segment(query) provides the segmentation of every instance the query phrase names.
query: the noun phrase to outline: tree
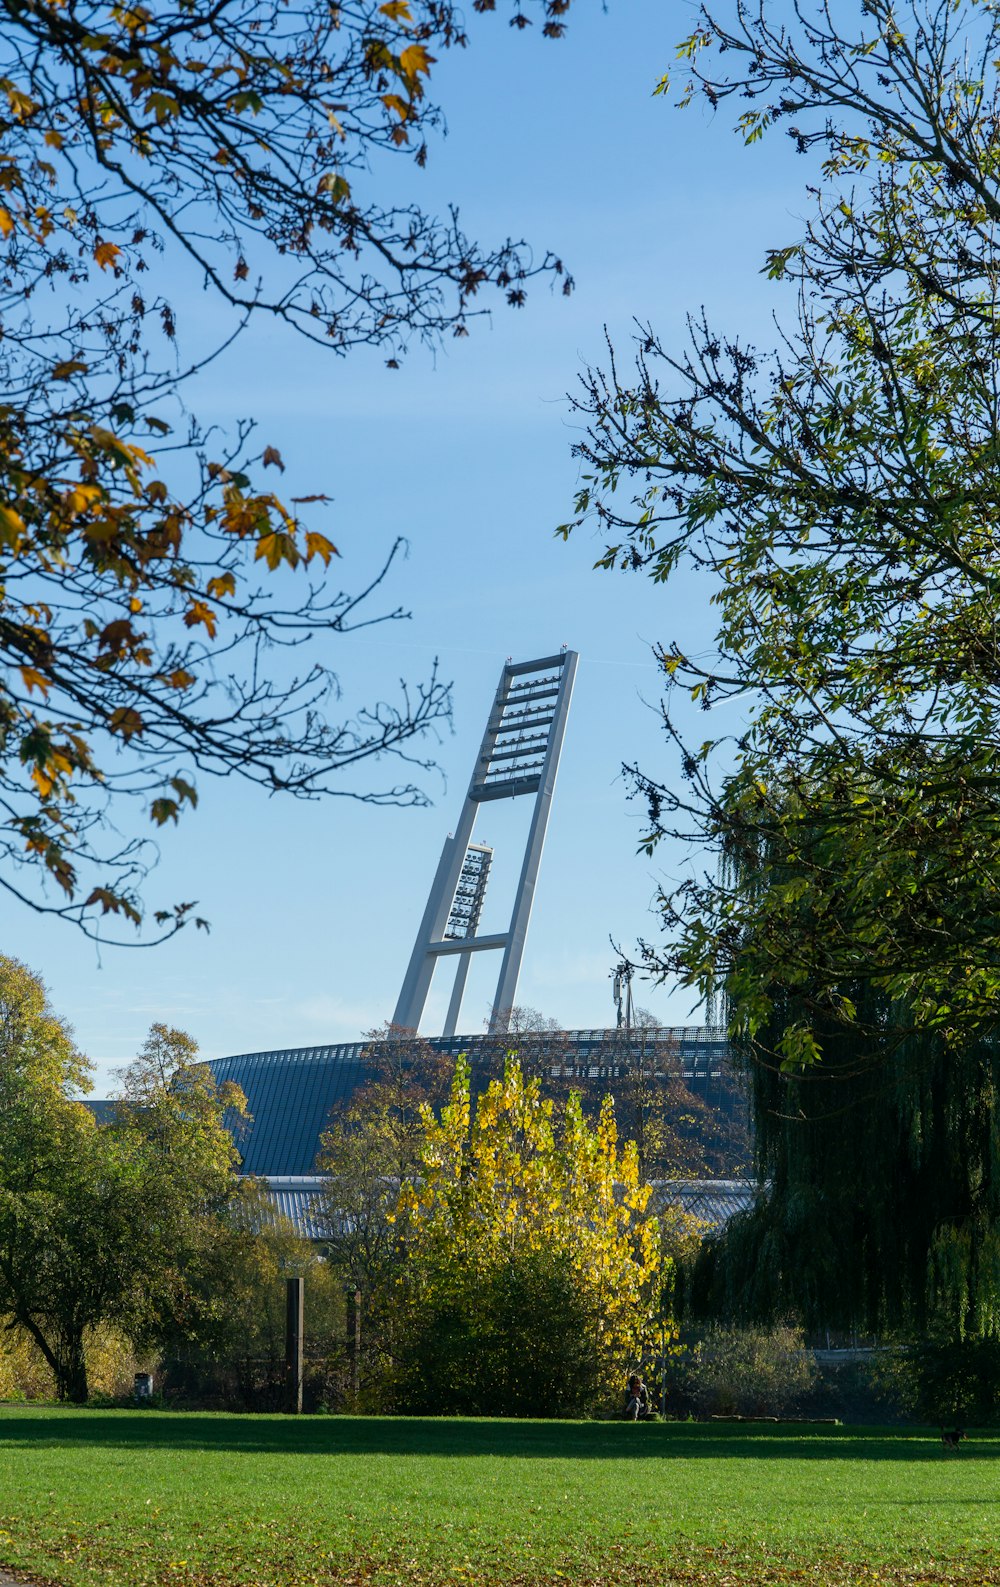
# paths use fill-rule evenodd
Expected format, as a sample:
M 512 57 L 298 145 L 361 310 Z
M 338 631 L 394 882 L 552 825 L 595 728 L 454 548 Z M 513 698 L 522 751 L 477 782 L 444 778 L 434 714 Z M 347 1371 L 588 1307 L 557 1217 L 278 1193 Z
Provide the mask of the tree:
M 662 1267 L 656 1220 L 647 1216 L 651 1188 L 641 1183 L 634 1143 L 618 1149 L 613 1105 L 607 1097 L 595 1129 L 585 1121 L 577 1094 L 570 1097 L 557 1128 L 551 1102 L 542 1099 L 538 1077 L 526 1082 L 517 1059 L 508 1060 L 503 1079 L 494 1080 L 473 1106 L 469 1065 L 458 1060 L 450 1099 L 438 1118 L 426 1107 L 419 1173 L 403 1187 L 398 1210 L 406 1258 L 402 1289 L 408 1333 L 401 1364 L 400 1397 L 409 1409 L 488 1414 L 569 1414 L 613 1394 L 653 1330 L 660 1298 Z
M 775 1009 L 774 1026 L 743 1056 L 751 1090 L 757 1173 L 762 1188 L 751 1211 L 737 1215 L 702 1249 L 690 1288 L 694 1310 L 741 1324 L 798 1317 L 808 1330 L 957 1342 L 1000 1338 L 1000 1170 L 998 1096 L 1000 1055 L 996 1035 L 953 1048 L 932 1034 L 900 1035 L 887 999 L 878 1007 L 864 1003 L 865 988 L 850 988 L 866 1026 L 883 1025 L 880 1044 L 837 1026 L 819 1027 L 822 1057 L 806 1069 L 788 1073 L 762 1058 L 761 1048 L 802 1015 L 795 991 Z
M 32 907 L 76 921 L 93 934 L 108 913 L 141 926 L 151 845 L 137 836 L 109 843 L 107 813 L 131 795 L 160 828 L 196 804 L 196 774 L 232 774 L 305 797 L 324 792 L 388 803 L 422 802 L 422 790 L 409 780 L 371 791 L 347 774 L 387 754 L 411 760 L 417 739 L 448 710 L 448 691 L 435 674 L 396 702 L 367 706 L 345 721 L 325 717 L 337 681 L 325 663 L 282 655 L 319 633 L 339 637 L 372 620 L 365 602 L 385 577 L 388 562 L 352 594 L 327 586 L 324 576 L 338 550 L 306 517 L 321 493 L 284 498 L 262 481 L 261 469 L 284 467 L 273 445 L 251 457 L 246 426 L 224 443 L 201 432 L 180 403 L 179 388 L 252 317 L 267 316 L 340 354 L 361 343 L 382 347 L 394 368 L 408 342 L 464 334 L 488 287 L 518 307 L 534 274 L 566 275 L 553 255 L 534 265 L 526 246 L 509 241 L 482 249 L 461 231 L 456 210 L 437 222 L 396 183 L 399 202 L 379 200 L 376 173 L 391 153 L 423 165 L 440 114 L 425 92 L 437 52 L 467 43 L 451 0 L 311 0 L 294 10 L 270 0 L 222 0 L 207 13 L 186 1 L 121 9 L 102 0 L 2 0 L 0 7 L 0 444 L 0 656 L 5 674 L 0 699 L 0 885 Z M 186 355 L 183 326 L 164 288 L 186 274 L 213 293 L 222 317 L 218 344 Z M 531 0 L 549 37 L 559 36 L 570 0 Z M 155 911 L 163 932 L 184 924 L 191 904 Z
M 1000 940 L 994 881 L 1000 853 L 1000 654 L 998 648 L 997 250 L 1000 17 L 992 3 L 868 0 L 851 7 L 820 3 L 779 21 L 765 4 L 737 0 L 725 11 L 709 5 L 680 51 L 691 61 L 685 96 L 745 103 L 737 125 L 749 144 L 780 124 L 819 171 L 804 235 L 768 252 L 767 274 L 795 288 L 797 314 L 782 324 L 780 350 L 767 357 L 695 319 L 688 351 L 673 352 L 644 327 L 635 379 L 590 371 L 578 404 L 590 427 L 578 451 L 588 466 L 575 521 L 595 516 L 608 536 L 602 565 L 641 569 L 663 582 L 685 563 L 714 576 L 718 654 L 706 665 L 669 642 L 658 651 L 668 685 L 665 725 L 680 753 L 685 788 L 636 771 L 651 814 L 645 845 L 690 832 L 725 861 L 662 899 L 668 943 L 649 949 L 654 965 L 727 1000 L 733 1032 L 769 1042 L 764 1061 L 795 1066 L 816 1062 L 835 1032 L 853 1031 L 855 1062 L 888 1054 L 878 1022 L 887 1006 L 900 1042 L 922 1033 L 957 1053 L 995 1028 Z M 681 696 L 706 709 L 740 701 L 743 726 L 689 746 L 675 704 Z
M 101 1127 L 72 1092 L 89 1084 L 87 1063 L 75 1049 L 68 1027 L 52 1013 L 41 981 L 15 959 L 0 957 L 0 1315 L 31 1336 L 55 1375 L 59 1397 L 81 1402 L 87 1399 L 86 1337 L 101 1323 L 112 1323 L 136 1339 L 155 1333 L 169 1318 L 194 1311 L 200 1270 L 244 1195 L 233 1172 L 237 1152 L 222 1119 L 226 1109 L 246 1108 L 237 1087 L 217 1087 L 209 1069 L 194 1063 L 195 1046 L 185 1034 L 154 1025 L 111 1123 Z

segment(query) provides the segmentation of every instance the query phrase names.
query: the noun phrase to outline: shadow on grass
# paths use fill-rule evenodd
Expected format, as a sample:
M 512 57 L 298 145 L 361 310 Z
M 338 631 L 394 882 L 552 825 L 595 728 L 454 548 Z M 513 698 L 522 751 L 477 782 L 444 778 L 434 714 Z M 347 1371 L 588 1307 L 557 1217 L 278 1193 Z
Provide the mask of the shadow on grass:
M 274 1455 L 497 1457 L 553 1459 L 715 1460 L 719 1459 L 903 1461 L 952 1461 L 1000 1457 L 1000 1438 L 973 1439 L 957 1457 L 942 1450 L 936 1433 L 915 1429 L 900 1430 L 756 1425 L 585 1423 L 580 1422 L 356 1417 L 281 1418 L 171 1412 L 118 1412 L 0 1407 L 0 1446 L 123 1448 Z

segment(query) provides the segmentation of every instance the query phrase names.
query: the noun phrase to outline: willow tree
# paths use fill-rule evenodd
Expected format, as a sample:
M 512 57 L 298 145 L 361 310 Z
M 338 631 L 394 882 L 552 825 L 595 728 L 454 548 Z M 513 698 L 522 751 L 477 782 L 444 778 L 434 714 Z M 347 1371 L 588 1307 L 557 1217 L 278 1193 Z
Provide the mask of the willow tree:
M 806 159 L 811 214 L 799 235 L 775 241 L 763 264 L 774 285 L 780 344 L 767 354 L 699 317 L 676 351 L 644 327 L 634 373 L 590 371 L 577 404 L 588 422 L 577 521 L 596 518 L 607 539 L 601 562 L 669 582 L 682 567 L 708 578 L 718 620 L 714 655 L 694 658 L 668 636 L 658 651 L 667 686 L 664 723 L 678 754 L 678 778 L 634 770 L 650 812 L 645 845 L 692 832 L 709 852 L 708 864 L 662 901 L 667 940 L 648 949 L 653 966 L 726 1001 L 732 1034 L 752 1060 L 761 1174 L 772 1183 L 744 1245 L 742 1294 L 796 1302 L 812 1319 L 927 1319 L 939 1304 L 952 1332 L 996 1329 L 996 1052 L 1000 962 L 1000 529 L 1000 11 L 990 0 L 822 0 L 778 11 L 758 0 L 706 5 L 681 48 L 684 100 L 738 106 L 737 131 L 750 146 L 783 130 Z M 724 710 L 724 730 L 688 742 L 685 710 Z
M 387 572 L 386 560 L 354 571 L 348 589 L 331 582 L 337 553 L 320 480 L 279 489 L 283 462 L 275 446 L 251 444 L 246 424 L 226 438 L 198 430 L 187 383 L 254 318 L 341 355 L 360 345 L 381 349 L 393 368 L 411 343 L 465 334 L 487 298 L 519 307 L 533 275 L 565 273 L 558 259 L 504 238 L 481 246 L 461 229 L 456 208 L 439 218 L 422 208 L 415 185 L 442 117 L 427 88 L 437 58 L 467 42 L 459 11 L 446 0 L 309 0 L 292 8 L 276 0 L 121 5 L 105 0 L 0 0 L 0 679 L 0 888 L 34 907 L 98 931 L 102 915 L 143 924 L 143 880 L 156 851 L 145 835 L 177 821 L 195 805 L 199 775 L 232 775 L 307 798 L 323 792 L 393 804 L 425 799 L 411 768 L 372 785 L 372 765 L 382 757 L 420 758 L 418 740 L 449 709 L 448 690 L 434 674 L 399 696 L 342 714 L 328 649 L 300 649 L 318 637 L 333 641 L 383 614 L 369 600 Z M 512 19 L 558 38 L 570 0 L 533 0 Z M 209 330 L 189 330 L 177 300 L 185 281 L 210 296 Z M 188 904 L 157 911 L 158 926 L 173 931 L 191 915 Z M 116 842 L 132 800 L 141 823 Z

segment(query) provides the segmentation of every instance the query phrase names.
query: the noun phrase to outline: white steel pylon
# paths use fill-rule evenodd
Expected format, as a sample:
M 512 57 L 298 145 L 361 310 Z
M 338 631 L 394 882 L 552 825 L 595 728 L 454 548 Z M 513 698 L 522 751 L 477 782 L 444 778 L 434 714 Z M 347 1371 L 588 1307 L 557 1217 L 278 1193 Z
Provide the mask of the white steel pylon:
M 494 1005 L 493 1029 L 505 1029 L 515 995 L 578 660 L 577 652 L 564 650 L 557 655 L 504 666 L 456 833 L 446 839 L 392 1021 L 411 1030 L 419 1026 L 438 957 L 459 954 L 458 970 L 443 1035 L 455 1035 L 472 952 L 504 949 Z M 493 850 L 471 841 L 479 806 L 486 801 L 534 794 L 535 800 L 509 929 L 502 934 L 476 935 Z

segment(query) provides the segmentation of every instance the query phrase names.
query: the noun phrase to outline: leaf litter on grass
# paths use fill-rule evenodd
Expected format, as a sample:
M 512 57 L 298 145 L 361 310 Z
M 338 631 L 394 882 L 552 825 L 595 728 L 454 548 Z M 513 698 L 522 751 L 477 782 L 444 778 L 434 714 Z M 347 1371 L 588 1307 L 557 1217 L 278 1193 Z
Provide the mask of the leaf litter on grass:
M 549 1568 L 486 1571 L 469 1563 L 450 1566 L 413 1559 L 360 1554 L 338 1562 L 267 1561 L 257 1568 L 246 1558 L 233 1568 L 194 1567 L 185 1562 L 88 1557 L 85 1550 L 75 1546 L 61 1553 L 59 1564 L 69 1568 L 66 1575 L 28 1573 L 17 1562 L 0 1566 L 26 1587 L 570 1587 L 735 1587 L 1000 1587 L 1000 1559 L 996 1556 L 931 1558 L 873 1564 L 832 1555 L 808 1559 L 759 1559 L 743 1550 L 712 1547 L 691 1550 L 673 1560 L 645 1564 L 627 1556 L 612 1560 L 593 1573 Z

